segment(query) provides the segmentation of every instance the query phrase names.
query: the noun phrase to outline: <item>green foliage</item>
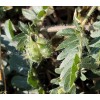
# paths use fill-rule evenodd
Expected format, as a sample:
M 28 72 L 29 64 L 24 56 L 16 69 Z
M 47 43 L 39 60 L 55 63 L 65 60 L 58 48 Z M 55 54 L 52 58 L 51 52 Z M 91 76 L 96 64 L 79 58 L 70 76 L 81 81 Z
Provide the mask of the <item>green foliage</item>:
M 5 29 L 5 33 L 9 39 L 12 39 L 14 36 L 14 30 L 15 30 L 14 26 L 10 20 L 8 20 L 5 22 L 4 31 Z
M 1 35 L 0 39 L 1 41 L 1 46 L 5 47 L 5 49 L 7 49 L 8 54 L 6 55 L 8 55 L 10 59 L 3 59 L 3 63 L 5 62 L 4 72 L 5 72 L 6 77 L 13 74 L 13 76 L 11 80 L 11 83 L 12 87 L 17 89 L 18 87 L 20 90 L 20 92 L 23 92 L 23 90 L 29 91 L 28 90 L 32 88 L 27 84 L 27 75 L 29 68 L 29 66 L 26 60 L 22 58 L 24 57 L 22 56 L 20 51 L 16 50 L 16 45 L 17 47 L 16 43 L 13 43 L 12 40 L 11 42 L 9 38 L 4 35 Z M 9 84 L 8 82 L 7 84 Z M 14 72 L 16 73 L 13 73 Z
M 30 20 L 34 20 L 36 17 L 36 15 L 32 10 L 24 9 L 23 8 L 22 12 L 25 17 L 26 18 Z
M 100 32 L 99 34 L 100 28 L 99 29 L 100 23 L 100 21 L 96 22 L 93 24 L 93 27 L 95 31 L 91 31 L 91 37 L 93 38 L 91 42 L 90 41 L 91 53 L 92 56 L 95 60 L 95 62 L 98 66 L 98 68 L 94 66 L 95 68 L 96 69 L 92 68 L 93 73 L 98 74 L 96 75 L 100 75 L 99 64 L 100 66 L 100 58 L 99 60 L 100 56 L 100 51 L 99 53 L 100 49 Z
M 32 22 L 36 23 L 43 20 L 46 15 L 48 8 L 49 7 L 43 6 L 45 7 L 39 6 L 34 6 L 30 9 L 22 9 L 22 12 L 25 18 L 27 18 L 29 20 L 34 21 Z
M 34 88 L 38 88 L 39 86 L 39 82 L 34 71 L 34 69 L 30 69 L 28 73 L 28 77 L 27 82 Z M 33 74 L 33 72 L 34 72 L 34 73 Z
M 18 77 L 13 78 L 12 85 L 17 85 L 15 86 L 20 88 L 22 87 L 18 85 L 21 84 L 26 81 L 26 76 L 27 78 L 27 83 L 31 86 L 33 87 L 31 88 L 37 89 L 38 93 L 44 93 L 44 91 L 40 84 L 40 82 L 38 78 L 37 73 L 34 68 L 38 66 L 32 66 L 32 63 L 35 63 L 40 64 L 40 63 L 42 60 L 50 57 L 52 53 L 52 47 L 49 41 L 50 40 L 45 39 L 44 37 L 40 37 L 38 32 L 36 28 L 37 24 L 36 23 L 34 27 L 35 20 L 36 21 L 38 22 L 43 19 L 41 18 L 44 17 L 46 13 L 46 9 L 49 7 L 33 7 L 33 10 L 23 9 L 22 11 L 24 16 L 30 20 L 34 21 L 33 22 L 30 26 L 30 24 L 27 25 L 23 23 L 20 21 L 17 27 L 18 27 L 21 32 L 21 33 L 17 34 L 19 35 L 14 36 L 14 33 L 13 33 L 15 29 L 11 21 L 9 20 L 8 19 L 5 23 L 5 32 L 8 37 L 9 38 L 16 42 L 17 46 L 15 47 L 20 51 L 21 51 L 24 58 L 22 59 L 25 59 L 29 61 L 30 65 L 30 70 L 26 74 L 23 81 L 19 82 L 19 84 L 17 84 L 17 82 L 21 80 L 22 77 L 18 76 Z M 15 59 L 18 57 L 13 58 L 12 56 L 12 59 L 10 59 L 11 66 L 9 67 L 12 67 L 16 69 L 17 68 L 17 70 L 20 66 L 19 65 L 21 63 L 22 64 L 23 62 L 19 59 L 20 60 Z M 18 65 L 13 64 L 14 63 L 13 60 L 16 60 L 16 64 L 17 62 L 17 61 L 21 62 L 17 64 Z M 26 87 L 26 82 L 25 85 Z M 23 85 L 22 88 L 24 87 Z M 15 67 L 16 65 L 16 68 Z
M 98 92 L 100 91 L 100 81 L 95 79 L 96 78 L 100 76 L 100 21 L 93 23 L 93 29 L 90 30 L 91 35 L 90 33 L 89 38 L 86 32 L 85 31 L 84 24 L 81 23 L 80 18 L 80 17 L 74 14 L 74 23 L 76 27 L 74 28 L 69 28 L 58 31 L 56 34 L 59 37 L 64 37 L 63 40 L 56 49 L 55 52 L 59 50 L 59 55 L 58 53 L 57 57 L 58 62 L 61 62 L 60 66 L 58 67 L 55 66 L 55 73 L 48 71 L 48 69 L 42 68 L 45 66 L 39 66 L 43 63 L 42 62 L 47 60 L 51 57 L 52 53 L 54 53 L 52 49 L 51 40 L 46 39 L 45 36 L 42 35 L 40 31 L 41 24 L 46 16 L 52 13 L 54 11 L 50 8 L 52 7 L 44 6 L 36 6 L 26 9 L 22 9 L 22 13 L 25 18 L 26 21 L 30 21 L 28 23 L 26 22 L 18 21 L 17 25 L 13 25 L 12 21 L 9 19 L 5 21 L 4 27 L 4 31 L 5 35 L 1 35 L 0 39 L 1 41 L 1 45 L 2 47 L 7 49 L 7 53 L 6 53 L 8 57 L 7 59 L 2 59 L 3 65 L 5 66 L 4 68 L 5 76 L 7 76 L 7 79 L 9 83 L 9 78 L 8 76 L 11 76 L 10 82 L 12 88 L 17 90 L 17 93 L 37 93 L 42 94 L 46 93 L 57 94 L 66 94 L 85 93 L 85 89 L 82 89 L 85 87 L 89 89 L 89 91 L 93 91 Z M 2 18 L 4 15 L 4 11 L 11 9 L 12 8 L 0 7 L 0 13 L 2 13 Z M 47 82 L 46 84 L 43 84 L 44 80 L 41 81 L 41 77 L 45 77 L 50 82 L 51 80 L 51 84 Z M 92 86 L 88 86 L 90 85 L 84 83 L 92 80 L 93 84 Z M 50 90 L 49 88 L 45 88 L 47 84 L 50 85 Z M 79 80 L 79 85 L 78 87 L 77 80 Z M 43 76 L 40 71 L 44 71 L 43 72 Z M 88 73 L 93 73 L 89 75 L 88 74 Z M 15 33 L 16 31 L 17 35 Z M 49 74 L 50 72 L 51 76 Z
M 62 60 L 62 62 L 59 68 L 55 69 L 55 72 L 61 75 L 57 78 L 52 80 L 51 83 L 59 85 L 57 86 L 59 87 L 52 90 L 51 89 L 51 93 L 55 93 L 56 90 L 56 93 L 63 93 L 76 93 L 76 88 L 75 81 L 78 77 L 79 78 L 83 81 L 85 81 L 87 80 L 87 76 L 84 74 L 88 71 L 86 70 L 90 70 L 95 74 L 100 75 L 99 64 L 100 66 L 100 52 L 99 54 L 100 46 L 99 44 L 100 40 L 100 33 L 99 35 L 100 27 L 99 29 L 100 22 L 95 22 L 93 25 L 95 31 L 91 31 L 91 37 L 94 39 L 90 40 L 88 39 L 85 34 L 81 27 L 81 26 L 78 25 L 76 21 L 77 26 L 76 27 L 78 28 L 74 29 L 65 29 L 58 32 L 57 31 L 57 35 L 61 36 L 65 36 L 66 38 L 57 48 L 57 50 L 62 50 L 62 52 L 58 55 L 57 60 Z M 82 48 L 86 48 L 87 50 L 83 51 L 85 50 Z M 92 89 L 96 89 L 95 87 Z M 63 89 L 63 92 L 61 92 L 62 91 Z
M 27 89 L 31 87 L 27 84 L 27 77 L 20 76 L 16 75 L 18 76 L 14 76 L 11 81 L 12 85 L 16 87 L 17 88 L 24 89 L 28 90 Z
M 59 85 L 64 91 L 64 93 L 71 93 L 73 88 L 74 89 L 76 88 L 74 88 L 75 86 L 74 81 L 76 80 L 77 76 L 78 68 L 79 70 L 78 63 L 80 62 L 78 54 L 78 50 L 79 42 L 77 35 L 78 34 L 76 30 L 72 29 L 65 29 L 63 30 L 62 30 L 58 32 L 57 31 L 57 35 L 63 36 L 67 36 L 67 37 L 57 48 L 57 50 L 63 49 L 61 53 L 58 55 L 57 59 L 59 60 L 63 60 L 59 68 L 59 72 L 60 70 L 59 75 L 60 73 L 59 81 Z M 58 71 L 58 68 L 57 69 Z

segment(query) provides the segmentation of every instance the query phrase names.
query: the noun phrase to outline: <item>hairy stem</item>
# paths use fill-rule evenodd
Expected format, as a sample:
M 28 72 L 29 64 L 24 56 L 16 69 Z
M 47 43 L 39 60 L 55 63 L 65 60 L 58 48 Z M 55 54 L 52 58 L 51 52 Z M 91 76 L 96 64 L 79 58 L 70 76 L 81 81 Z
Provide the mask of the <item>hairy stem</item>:
M 83 21 L 81 25 L 82 25 L 83 28 L 84 26 L 88 20 L 88 19 L 94 11 L 96 8 L 96 6 L 95 6 L 91 7 L 91 8 L 88 13 L 87 15 Z
M 92 6 L 87 15 L 83 21 L 81 25 L 82 28 L 82 32 L 80 34 L 80 48 L 79 46 L 80 54 L 80 58 L 82 58 L 82 52 L 83 48 L 82 50 L 83 46 L 83 39 L 85 38 L 84 34 L 85 36 L 84 31 L 85 30 L 83 30 L 87 21 L 88 21 L 88 19 L 94 11 L 96 8 L 94 5 L 93 8 Z M 89 47 L 87 47 L 88 51 L 90 52 Z M 87 44 L 85 45 L 87 46 Z

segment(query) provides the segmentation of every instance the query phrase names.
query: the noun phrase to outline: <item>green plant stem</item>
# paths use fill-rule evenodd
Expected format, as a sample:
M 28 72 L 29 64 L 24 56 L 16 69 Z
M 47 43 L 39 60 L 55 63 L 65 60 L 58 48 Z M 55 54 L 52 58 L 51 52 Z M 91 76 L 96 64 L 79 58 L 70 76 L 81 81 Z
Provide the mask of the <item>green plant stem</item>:
M 37 67 L 39 66 L 39 62 L 38 65 L 34 65 L 34 66 L 33 68 L 33 63 L 34 62 L 30 61 L 30 68 L 32 71 L 33 74 L 34 72 L 36 79 L 37 77 L 38 83 L 39 81 L 38 85 L 38 89 L 42 88 L 41 89 L 45 92 L 45 90 L 44 90 L 42 85 L 40 81 L 37 73 L 36 68 Z
M 96 8 L 96 6 L 95 6 L 91 7 L 91 8 L 88 13 L 84 20 L 83 21 L 81 25 L 82 29 L 82 32 L 80 34 L 80 41 L 79 54 L 80 58 L 82 58 L 82 52 L 83 48 L 82 50 L 83 46 L 83 42 L 84 34 L 84 30 L 83 30 L 85 25 L 88 20 L 88 19 L 94 11 Z
M 83 48 L 82 44 L 82 40 L 83 34 L 81 32 L 80 36 L 80 40 L 79 51 L 79 56 L 80 60 L 82 57 L 82 46 Z
M 81 25 L 82 27 L 83 28 L 86 23 L 88 20 L 88 19 L 94 11 L 96 8 L 96 6 L 95 6 L 91 7 L 91 8 L 88 13 L 84 20 L 83 21 Z

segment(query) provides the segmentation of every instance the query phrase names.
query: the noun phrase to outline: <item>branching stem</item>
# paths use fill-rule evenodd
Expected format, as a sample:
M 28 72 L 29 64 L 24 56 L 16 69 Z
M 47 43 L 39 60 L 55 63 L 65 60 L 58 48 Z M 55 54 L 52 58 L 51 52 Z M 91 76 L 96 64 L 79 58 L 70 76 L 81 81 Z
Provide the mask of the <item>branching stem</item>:
M 95 6 L 91 7 L 91 8 L 88 13 L 84 20 L 83 21 L 81 25 L 82 25 L 82 29 L 83 28 L 88 20 L 88 19 L 94 11 L 96 8 L 96 6 Z
M 88 20 L 88 19 L 95 10 L 96 8 L 96 6 L 94 6 L 92 7 L 91 8 L 88 13 L 87 15 L 81 24 L 82 30 L 82 32 L 80 34 L 80 49 L 79 47 L 80 51 L 80 58 L 82 58 L 82 52 L 83 48 L 82 50 L 83 46 L 83 41 L 85 33 L 84 35 L 84 29 L 85 25 Z M 87 48 L 89 52 L 89 47 L 87 47 Z M 86 43 L 86 45 L 87 45 L 87 44 Z

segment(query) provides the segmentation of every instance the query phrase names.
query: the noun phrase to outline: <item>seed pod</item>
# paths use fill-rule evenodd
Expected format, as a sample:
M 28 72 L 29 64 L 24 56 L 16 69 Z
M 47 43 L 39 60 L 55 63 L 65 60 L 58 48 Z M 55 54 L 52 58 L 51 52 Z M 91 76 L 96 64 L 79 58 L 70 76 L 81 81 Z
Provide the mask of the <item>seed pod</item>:
M 32 41 L 28 42 L 26 45 L 26 49 L 27 47 L 26 51 L 28 58 L 34 62 L 41 62 L 42 58 L 42 56 L 36 43 Z
M 31 57 L 34 62 L 41 62 L 42 59 L 42 55 L 40 53 L 37 49 L 38 48 L 34 48 L 32 52 L 32 53 Z
M 38 44 L 38 47 L 42 56 L 45 58 L 51 57 L 50 56 L 52 52 L 51 46 L 49 45 L 42 44 Z
M 41 44 L 47 44 L 48 42 L 45 38 L 39 37 L 37 37 L 37 39 L 36 43 Z
M 63 89 L 64 88 L 60 88 L 59 90 L 58 88 L 58 94 L 64 94 L 65 93 Z

